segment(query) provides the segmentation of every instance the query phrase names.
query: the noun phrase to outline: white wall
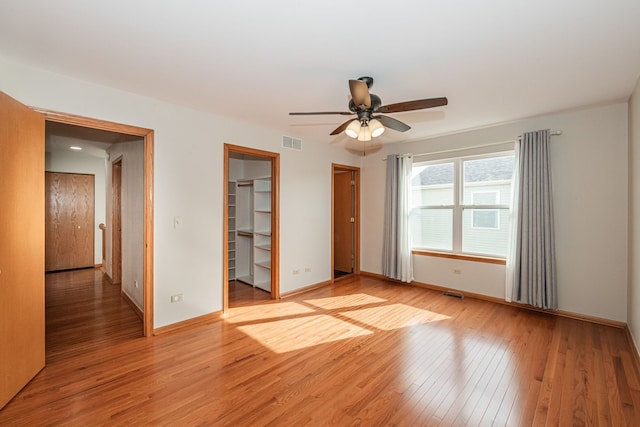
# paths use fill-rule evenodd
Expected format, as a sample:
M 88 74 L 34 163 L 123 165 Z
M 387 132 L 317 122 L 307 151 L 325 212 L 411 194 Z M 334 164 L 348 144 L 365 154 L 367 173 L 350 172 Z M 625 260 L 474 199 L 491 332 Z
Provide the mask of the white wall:
M 282 132 L 253 125 L 181 107 L 131 93 L 100 86 L 19 64 L 0 58 L 0 90 L 28 105 L 147 128 L 155 129 L 154 196 L 154 300 L 155 328 L 216 311 L 222 310 L 223 187 L 223 144 L 228 143 L 281 153 L 280 212 L 280 242 L 281 292 L 286 292 L 331 279 L 331 162 L 358 166 L 361 160 L 330 141 L 304 141 L 303 152 L 281 148 Z M 183 217 L 183 227 L 177 231 L 173 228 L 173 216 Z M 170 295 L 184 293 L 184 302 L 170 304 Z M 292 269 L 303 271 L 306 266 L 312 271 L 293 276 Z
M 623 322 L 627 321 L 627 266 L 628 168 L 627 155 L 628 133 L 627 103 L 531 118 L 502 125 L 411 143 L 391 145 L 364 160 L 362 182 L 362 209 L 363 214 L 362 235 L 362 271 L 381 273 L 385 164 L 380 160 L 390 153 L 425 153 L 510 140 L 526 131 L 542 129 L 563 130 L 563 135 L 552 137 L 552 171 L 556 236 L 559 309 L 571 312 Z M 415 277 L 417 281 L 500 298 L 504 298 L 504 266 L 420 256 L 415 256 Z M 454 269 L 462 269 L 462 275 L 453 274 Z
M 640 80 L 639 80 L 631 97 L 629 104 L 629 167 L 630 171 L 629 188 L 630 207 L 629 212 L 629 279 L 627 304 L 628 312 L 627 322 L 632 335 L 639 350 L 640 338 L 640 219 Z
M 94 175 L 94 198 L 95 202 L 94 241 L 94 254 L 95 264 L 102 264 L 102 232 L 99 228 L 99 223 L 106 223 L 105 214 L 106 210 L 105 206 L 106 198 L 105 175 L 106 166 L 105 159 L 76 152 L 71 152 L 56 151 L 45 153 L 45 170 L 54 172 L 77 173 Z
M 144 152 L 143 140 L 133 142 L 112 144 L 107 151 L 110 156 L 109 166 L 107 170 L 107 196 L 106 263 L 106 271 L 112 277 L 113 266 L 112 251 L 113 212 L 112 207 L 113 193 L 111 167 L 112 163 L 120 158 L 122 159 L 121 178 L 121 227 L 122 261 L 121 290 L 143 311 L 144 307 L 143 292 L 144 265 L 143 261 L 144 253 Z

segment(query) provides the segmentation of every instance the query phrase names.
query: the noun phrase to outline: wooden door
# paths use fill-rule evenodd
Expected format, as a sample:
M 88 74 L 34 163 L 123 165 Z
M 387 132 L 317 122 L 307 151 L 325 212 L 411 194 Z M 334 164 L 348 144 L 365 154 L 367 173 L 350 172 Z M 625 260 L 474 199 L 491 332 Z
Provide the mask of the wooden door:
M 90 267 L 94 267 L 94 225 L 95 221 L 94 206 L 94 176 L 85 174 L 46 172 L 45 179 L 46 203 L 45 230 L 46 234 L 45 267 L 46 271 L 52 271 Z
M 338 170 L 334 172 L 334 270 L 347 273 L 353 273 L 353 251 L 354 227 L 353 196 L 353 180 L 351 171 L 342 171 Z
M 119 158 L 112 163 L 112 270 L 111 275 L 112 283 L 116 284 L 120 284 L 122 279 L 122 211 L 121 207 L 122 191 L 122 158 Z
M 0 92 L 0 198 L 2 205 L 0 212 L 0 409 L 45 366 L 44 312 L 44 145 L 44 117 Z

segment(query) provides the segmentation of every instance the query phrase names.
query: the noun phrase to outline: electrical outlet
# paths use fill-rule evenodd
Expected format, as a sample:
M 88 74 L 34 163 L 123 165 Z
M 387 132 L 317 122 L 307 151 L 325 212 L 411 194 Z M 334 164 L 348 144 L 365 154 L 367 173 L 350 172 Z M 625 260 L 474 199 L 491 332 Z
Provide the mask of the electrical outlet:
M 138 281 L 136 280 L 134 280 L 134 287 L 137 288 L 138 288 Z
M 171 296 L 171 303 L 183 302 L 183 295 L 181 292 L 180 294 L 176 294 Z
M 293 275 L 298 275 L 300 272 L 300 270 L 298 269 L 294 269 L 292 272 Z
M 304 272 L 305 270 L 305 273 L 311 272 L 311 268 L 309 267 L 305 267 Z
M 462 274 L 462 270 L 460 269 L 454 269 L 453 272 L 455 274 Z

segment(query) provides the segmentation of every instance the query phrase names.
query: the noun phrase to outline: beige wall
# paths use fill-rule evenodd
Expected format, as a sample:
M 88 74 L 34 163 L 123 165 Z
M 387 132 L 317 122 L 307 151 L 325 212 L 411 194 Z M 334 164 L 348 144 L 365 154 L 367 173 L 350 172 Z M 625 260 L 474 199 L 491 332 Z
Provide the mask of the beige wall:
M 113 266 L 112 253 L 112 222 L 113 218 L 112 203 L 113 192 L 111 166 L 118 158 L 122 158 L 121 185 L 122 265 L 121 288 L 138 307 L 142 312 L 144 307 L 143 292 L 143 267 L 144 245 L 143 241 L 144 221 L 144 165 L 143 140 L 133 142 L 113 144 L 107 151 L 110 155 L 107 170 L 107 206 L 106 253 L 107 273 L 112 277 Z
M 400 145 L 388 145 L 383 151 L 365 159 L 362 180 L 363 185 L 362 200 L 363 221 L 362 232 L 362 270 L 381 273 L 385 165 L 381 160 L 387 153 L 424 153 L 511 140 L 526 131 L 542 129 L 563 130 L 563 135 L 552 137 L 552 165 L 556 237 L 559 309 L 571 312 L 623 322 L 627 321 L 627 276 L 628 164 L 627 160 L 628 130 L 627 103 L 612 105 L 537 117 L 492 127 Z M 505 297 L 504 266 L 420 256 L 414 256 L 416 280 L 460 290 L 501 298 Z M 454 274 L 453 269 L 461 270 L 463 274 Z
M 640 79 L 629 101 L 629 167 L 630 171 L 629 190 L 629 280 L 627 306 L 628 312 L 627 322 L 637 348 L 640 343 Z

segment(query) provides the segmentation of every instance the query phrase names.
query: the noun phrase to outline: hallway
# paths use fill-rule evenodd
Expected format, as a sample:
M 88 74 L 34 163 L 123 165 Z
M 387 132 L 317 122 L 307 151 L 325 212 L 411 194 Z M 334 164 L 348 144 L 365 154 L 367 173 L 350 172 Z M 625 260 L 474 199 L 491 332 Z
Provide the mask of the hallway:
M 45 274 L 45 307 L 46 359 L 47 367 L 59 360 L 108 347 L 114 344 L 142 337 L 142 322 L 120 295 L 120 286 L 111 284 L 99 269 L 89 268 Z

